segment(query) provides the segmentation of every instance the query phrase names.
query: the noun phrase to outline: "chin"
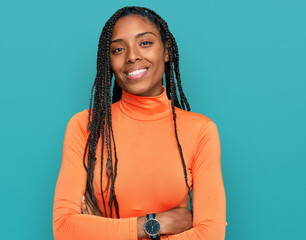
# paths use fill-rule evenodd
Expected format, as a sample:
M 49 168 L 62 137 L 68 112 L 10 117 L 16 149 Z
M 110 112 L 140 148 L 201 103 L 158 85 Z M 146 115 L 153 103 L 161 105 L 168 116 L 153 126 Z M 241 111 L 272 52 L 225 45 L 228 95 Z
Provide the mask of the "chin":
M 145 95 L 150 89 L 149 87 L 141 85 L 142 84 L 134 84 L 134 86 L 131 86 L 127 88 L 126 89 L 127 92 L 134 95 Z
M 131 94 L 136 95 L 145 95 L 146 94 L 148 90 L 146 89 L 136 89 L 132 88 L 131 90 L 127 91 L 128 92 Z

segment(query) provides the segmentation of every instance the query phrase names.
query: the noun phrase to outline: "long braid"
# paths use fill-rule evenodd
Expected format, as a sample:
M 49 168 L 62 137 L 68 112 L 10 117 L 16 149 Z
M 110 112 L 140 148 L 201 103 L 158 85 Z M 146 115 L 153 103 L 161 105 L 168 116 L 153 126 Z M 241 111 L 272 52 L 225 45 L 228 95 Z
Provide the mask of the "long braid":
M 169 41 L 171 44 L 168 43 L 169 48 L 170 68 L 170 76 L 171 94 L 172 98 L 171 100 L 172 102 L 171 107 L 172 105 L 173 118 L 174 122 L 175 134 L 182 162 L 183 166 L 183 170 L 185 178 L 185 181 L 188 188 L 188 194 L 190 197 L 191 199 L 191 188 L 188 184 L 187 174 L 186 167 L 185 163 L 181 146 L 178 136 L 177 129 L 176 114 L 174 104 L 174 100 L 173 102 L 174 97 L 177 99 L 175 82 L 174 81 L 173 67 L 172 64 L 173 63 L 175 62 L 174 59 L 175 56 L 173 56 L 174 54 L 172 46 L 173 46 L 173 42 L 171 41 L 175 40 L 169 36 Z M 182 107 L 184 106 L 184 99 L 181 99 Z M 192 200 L 191 202 L 191 208 L 192 206 Z
M 166 32 L 166 36 L 168 44 L 168 49 L 170 62 L 165 66 L 170 69 L 166 69 L 166 81 L 170 83 L 170 89 L 171 95 L 170 93 L 171 104 L 173 115 L 175 134 L 183 166 L 184 174 L 185 178 L 185 182 L 188 188 L 188 194 L 190 198 L 190 204 L 193 211 L 193 204 L 191 192 L 192 190 L 188 183 L 186 167 L 181 146 L 178 136 L 177 129 L 175 107 L 176 106 L 183 109 L 187 106 L 187 110 L 190 111 L 190 107 L 188 102 L 183 92 L 181 84 L 179 69 L 179 57 L 177 45 L 175 40 L 173 36 L 169 30 L 166 22 L 159 16 L 158 16 L 161 24 Z M 178 101 L 176 91 L 176 87 L 174 79 L 173 68 L 173 64 L 174 66 L 177 80 L 180 93 L 181 103 L 181 107 Z M 154 11 L 150 10 L 153 13 L 157 15 Z M 168 77 L 169 81 L 167 81 Z
M 97 71 L 101 71 L 100 75 L 101 77 L 100 81 L 101 85 L 103 85 L 102 89 L 100 90 L 101 98 L 101 105 L 100 103 L 101 108 L 100 109 L 102 113 L 101 114 L 101 143 L 102 141 L 101 148 L 101 158 L 100 162 L 101 164 L 100 185 L 100 192 L 101 192 L 105 216 L 107 216 L 106 206 L 102 184 L 103 163 L 104 151 L 105 135 L 106 135 L 105 131 L 106 125 L 105 120 L 107 105 L 106 107 L 105 96 L 106 87 L 105 84 L 105 66 L 102 64 L 104 60 L 103 60 L 106 54 L 105 51 L 101 50 L 105 47 L 104 46 L 103 44 L 105 40 L 104 34 L 105 36 L 105 29 L 103 29 L 99 42 L 97 66 Z M 91 194 L 93 194 L 92 191 Z M 103 83 L 102 81 L 103 78 Z
M 111 90 L 110 92 L 111 86 L 112 74 L 110 68 L 107 69 L 108 83 L 107 81 L 109 91 L 107 97 L 107 102 L 109 107 L 108 110 L 108 119 L 107 117 L 108 123 L 108 134 L 110 141 L 112 137 L 111 133 L 112 131 L 112 127 L 111 108 Z M 111 175 L 111 192 L 110 196 L 109 205 L 110 209 L 112 209 L 113 200 L 117 201 L 116 200 L 115 198 L 114 181 L 114 177 L 112 161 L 112 149 L 110 146 L 109 150 L 109 154 L 110 158 L 108 160 L 110 167 Z M 110 30 L 108 32 L 107 43 L 107 47 L 106 52 L 109 52 L 110 38 L 111 38 L 112 28 L 114 27 L 109 27 Z M 106 57 L 108 63 L 109 62 L 110 62 L 109 54 L 108 53 Z M 112 210 L 111 212 L 111 218 L 112 216 Z M 111 142 L 110 143 L 109 144 L 111 147 Z M 119 212 L 116 214 L 119 215 Z M 115 22 L 111 23 L 114 24 L 114 23 Z M 117 209 L 116 209 L 117 211 L 119 210 Z M 114 143 L 114 138 L 113 141 Z M 115 171 L 116 173 L 116 168 Z
M 116 82 L 114 83 L 112 100 L 111 97 L 111 86 L 113 74 L 110 65 L 109 48 L 113 27 L 117 20 L 122 17 L 132 14 L 137 14 L 147 18 L 159 28 L 164 46 L 166 41 L 168 42 L 170 61 L 165 64 L 166 84 L 166 92 L 168 97 L 171 101 L 173 115 L 175 134 L 184 170 L 185 181 L 188 188 L 188 193 L 191 200 L 191 188 L 188 184 L 187 177 L 187 173 L 182 148 L 179 141 L 176 118 L 175 107 L 190 110 L 188 102 L 184 94 L 182 89 L 179 68 L 179 58 L 177 45 L 173 36 L 169 30 L 166 22 L 156 13 L 150 9 L 138 7 L 126 7 L 120 9 L 114 14 L 110 18 L 106 23 L 100 36 L 99 41 L 97 59 L 97 74 L 91 92 L 88 120 L 88 127 L 89 134 L 85 148 L 83 160 L 83 164 L 88 174 L 87 179 L 87 190 L 94 206 L 103 215 L 100 210 L 94 195 L 93 182 L 93 172 L 96 159 L 96 149 L 99 137 L 101 136 L 102 143 L 101 152 L 101 162 L 100 189 L 102 197 L 105 215 L 107 217 L 106 205 L 105 201 L 104 192 L 108 192 L 110 184 L 110 193 L 108 205 L 110 209 L 110 217 L 112 217 L 112 209 L 113 203 L 115 208 L 117 217 L 120 218 L 119 207 L 115 192 L 115 182 L 117 174 L 117 165 L 118 161 L 116 147 L 112 125 L 111 104 L 120 100 L 122 94 L 122 90 Z M 107 156 L 106 163 L 107 185 L 103 192 L 102 184 L 104 147 L 105 142 Z M 180 95 L 180 103 L 178 99 L 174 74 L 175 73 L 177 85 Z M 115 162 L 113 169 L 112 154 L 112 145 L 114 149 Z M 88 152 L 88 165 L 86 168 L 85 159 Z M 92 108 L 92 97 L 94 94 L 93 109 Z
M 177 44 L 173 35 L 171 34 L 173 50 L 174 52 L 174 68 L 177 81 L 177 83 L 180 94 L 181 103 L 182 109 L 184 109 L 188 111 L 190 111 L 190 107 L 186 97 L 184 93 L 182 88 L 180 75 L 179 64 L 179 54 Z

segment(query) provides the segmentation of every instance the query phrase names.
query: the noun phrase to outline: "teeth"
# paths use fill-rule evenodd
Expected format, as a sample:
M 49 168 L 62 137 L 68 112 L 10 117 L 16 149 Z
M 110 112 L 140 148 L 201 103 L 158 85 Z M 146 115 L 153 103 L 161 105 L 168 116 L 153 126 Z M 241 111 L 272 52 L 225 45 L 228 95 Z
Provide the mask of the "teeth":
M 147 69 L 141 69 L 134 71 L 127 74 L 129 76 L 135 76 L 143 72 L 147 71 Z

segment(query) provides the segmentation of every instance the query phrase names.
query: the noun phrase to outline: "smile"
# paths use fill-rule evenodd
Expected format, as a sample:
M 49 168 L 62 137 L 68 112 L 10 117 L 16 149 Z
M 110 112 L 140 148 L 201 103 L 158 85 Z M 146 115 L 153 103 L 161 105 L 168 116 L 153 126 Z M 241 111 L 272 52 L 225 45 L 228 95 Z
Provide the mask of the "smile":
M 126 72 L 126 76 L 128 79 L 132 79 L 133 80 L 142 78 L 146 73 L 148 69 L 146 68 L 142 68 L 144 69 L 138 69 L 134 71 L 127 73 Z

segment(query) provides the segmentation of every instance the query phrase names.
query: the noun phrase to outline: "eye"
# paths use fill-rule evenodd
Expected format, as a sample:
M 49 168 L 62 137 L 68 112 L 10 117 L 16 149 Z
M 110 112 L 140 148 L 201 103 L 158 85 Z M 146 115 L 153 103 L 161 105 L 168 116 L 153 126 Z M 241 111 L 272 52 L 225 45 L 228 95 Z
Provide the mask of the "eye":
M 117 48 L 113 50 L 112 53 L 115 54 L 120 52 L 124 49 L 122 48 Z
M 150 45 L 154 43 L 149 41 L 145 41 L 140 44 L 141 45 L 145 45 L 143 46 L 147 45 Z

